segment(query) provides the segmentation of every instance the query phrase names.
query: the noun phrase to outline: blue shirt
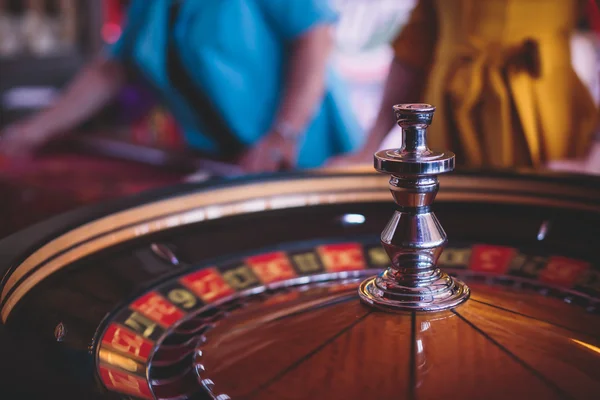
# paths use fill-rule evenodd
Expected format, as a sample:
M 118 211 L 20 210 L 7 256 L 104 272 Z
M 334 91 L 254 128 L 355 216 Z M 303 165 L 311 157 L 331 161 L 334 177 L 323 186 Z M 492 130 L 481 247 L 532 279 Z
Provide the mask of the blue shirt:
M 167 46 L 170 39 L 194 85 L 203 90 L 235 136 L 245 145 L 252 146 L 271 129 L 283 94 L 290 42 L 315 26 L 334 22 L 337 16 L 324 0 L 188 0 L 182 2 L 173 29 L 169 28 L 168 18 L 172 0 L 133 0 L 128 11 L 128 21 L 121 38 L 110 50 L 111 56 L 135 67 L 157 91 L 181 126 L 189 146 L 213 154 L 225 154 L 228 149 L 221 149 L 194 115 L 194 109 L 169 81 L 166 68 Z M 325 93 L 314 114 L 299 144 L 298 165 L 301 169 L 320 166 L 330 156 L 355 150 L 363 143 L 360 128 L 351 110 L 344 84 L 332 69 L 328 68 Z

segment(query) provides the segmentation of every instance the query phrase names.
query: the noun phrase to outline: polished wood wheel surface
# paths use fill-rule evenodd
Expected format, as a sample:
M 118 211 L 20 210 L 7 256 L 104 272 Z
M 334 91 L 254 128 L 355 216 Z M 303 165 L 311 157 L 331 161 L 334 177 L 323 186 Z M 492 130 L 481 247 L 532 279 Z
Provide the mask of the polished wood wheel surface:
M 243 308 L 235 311 L 206 334 L 206 343 L 198 347 L 202 350 L 203 377 L 213 381 L 217 390 L 236 398 L 277 399 L 339 398 L 455 398 L 459 392 L 463 398 L 558 398 L 586 398 L 600 389 L 597 373 L 600 367 L 600 343 L 593 331 L 600 326 L 600 317 L 590 315 L 580 307 L 557 302 L 560 307 L 552 308 L 551 301 L 542 295 L 481 284 L 473 285 L 473 299 L 449 312 L 393 314 L 373 310 L 359 302 L 355 293 L 358 284 L 346 285 L 341 289 L 333 284 L 304 290 L 295 296 L 288 292 L 275 295 L 266 302 L 250 302 Z M 501 307 L 489 302 L 488 291 L 499 297 L 505 290 L 514 301 Z M 569 323 L 579 317 L 587 321 L 587 329 L 580 331 Z M 549 321 L 544 319 L 550 309 L 561 313 Z M 523 303 L 530 304 L 526 311 L 518 306 Z

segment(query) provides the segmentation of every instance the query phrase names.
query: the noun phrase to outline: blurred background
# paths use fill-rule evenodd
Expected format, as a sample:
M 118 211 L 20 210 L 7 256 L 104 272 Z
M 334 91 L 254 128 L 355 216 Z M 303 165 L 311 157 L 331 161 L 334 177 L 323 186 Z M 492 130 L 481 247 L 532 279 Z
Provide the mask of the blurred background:
M 115 43 L 120 37 L 130 0 L 0 0 L 0 126 L 4 126 L 49 105 L 82 66 L 105 46 Z M 366 128 L 373 120 L 378 107 L 382 89 L 392 56 L 392 51 L 389 44 L 409 17 L 417 0 L 333 0 L 332 5 L 340 14 L 335 33 L 335 47 L 332 61 L 349 86 L 354 109 L 361 125 Z M 149 144 L 171 143 L 168 137 L 160 137 L 160 132 L 148 132 L 148 136 L 139 132 L 131 139 Z M 96 118 L 95 124 L 122 122 L 117 120 L 107 121 L 107 115 L 117 117 L 111 112 Z M 123 92 L 122 99 L 126 104 L 130 94 L 132 110 L 136 105 L 135 93 Z M 117 114 L 123 118 L 130 116 L 131 109 L 126 108 Z
M 0 0 L 0 126 L 4 126 L 48 105 L 83 65 L 106 45 L 115 43 L 121 35 L 129 0 Z M 350 87 L 351 100 L 359 122 L 365 129 L 372 123 L 378 108 L 383 86 L 393 54 L 390 43 L 408 20 L 417 0 L 330 0 L 340 16 L 336 29 L 333 62 Z M 590 90 L 597 103 L 600 98 L 600 40 L 584 23 L 573 39 L 572 56 L 575 69 Z M 148 138 L 141 131 L 132 138 L 148 144 L 171 143 L 167 137 L 160 138 L 160 132 L 148 132 Z M 119 122 L 106 120 L 106 114 L 96 119 L 95 124 Z M 118 114 L 125 119 L 130 111 L 127 107 Z M 130 107 L 135 108 L 135 98 Z M 122 95 L 127 100 L 127 92 Z
M 61 143 L 60 149 L 49 156 L 27 161 L 15 161 L 5 157 L 0 158 L 0 206 L 4 223 L 0 231 L 1 236 L 45 217 L 74 207 L 186 180 L 201 180 L 216 176 L 231 176 L 243 173 L 225 164 L 209 159 L 199 160 L 185 156 L 185 142 L 178 124 L 168 111 L 146 90 L 130 81 L 111 104 L 85 122 L 78 130 L 85 133 L 74 140 Z M 108 46 L 117 42 L 123 32 L 127 8 L 130 2 L 126 0 L 0 0 L 0 130 L 50 106 L 82 67 Z M 390 44 L 406 24 L 417 0 L 331 0 L 331 5 L 339 14 L 334 33 L 334 49 L 331 55 L 332 64 L 347 85 L 352 110 L 364 135 L 376 118 L 393 52 Z M 589 20 L 582 21 L 571 42 L 572 65 L 597 104 L 600 100 L 600 41 Z M 554 162 L 551 168 L 589 174 L 600 173 L 571 160 Z M 393 146 L 400 142 L 400 130 L 395 128 L 380 147 Z

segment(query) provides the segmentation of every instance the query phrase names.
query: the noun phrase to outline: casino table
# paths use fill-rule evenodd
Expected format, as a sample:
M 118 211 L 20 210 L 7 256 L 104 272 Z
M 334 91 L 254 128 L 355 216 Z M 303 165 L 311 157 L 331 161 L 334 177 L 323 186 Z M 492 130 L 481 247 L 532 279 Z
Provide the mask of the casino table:
M 0 238 L 8 235 L 51 216 L 85 205 L 92 204 L 178 183 L 191 175 L 198 176 L 202 174 L 208 177 L 233 176 L 240 173 L 233 165 L 171 149 L 139 144 L 131 140 L 126 140 L 117 128 L 112 131 L 73 132 L 64 138 L 46 147 L 32 157 L 25 159 L 0 158 L 0 218 L 3 222 L 0 226 Z
M 2 281 L 0 285 L 1 389 L 9 398 L 148 399 L 417 399 L 448 398 L 481 399 L 593 399 L 600 390 L 600 191 L 599 178 L 530 171 L 459 170 L 439 176 L 439 185 L 424 181 L 429 191 L 413 191 L 416 180 L 397 173 L 390 181 L 379 171 L 398 167 L 395 160 L 383 159 L 377 168 L 327 169 L 222 179 L 175 185 L 81 208 L 46 220 L 0 241 Z M 412 192 L 435 204 L 406 206 Z M 413 177 L 430 173 L 421 168 Z

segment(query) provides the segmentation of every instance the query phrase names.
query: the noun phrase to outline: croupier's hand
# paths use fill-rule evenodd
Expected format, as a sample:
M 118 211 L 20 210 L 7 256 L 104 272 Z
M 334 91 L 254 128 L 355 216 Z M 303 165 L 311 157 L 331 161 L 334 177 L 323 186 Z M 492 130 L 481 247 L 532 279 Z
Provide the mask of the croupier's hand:
M 282 136 L 276 130 L 268 134 L 253 148 L 248 151 L 242 158 L 240 162 L 241 167 L 248 173 L 274 172 L 282 170 L 295 168 L 297 163 L 297 147 L 296 140 Z

